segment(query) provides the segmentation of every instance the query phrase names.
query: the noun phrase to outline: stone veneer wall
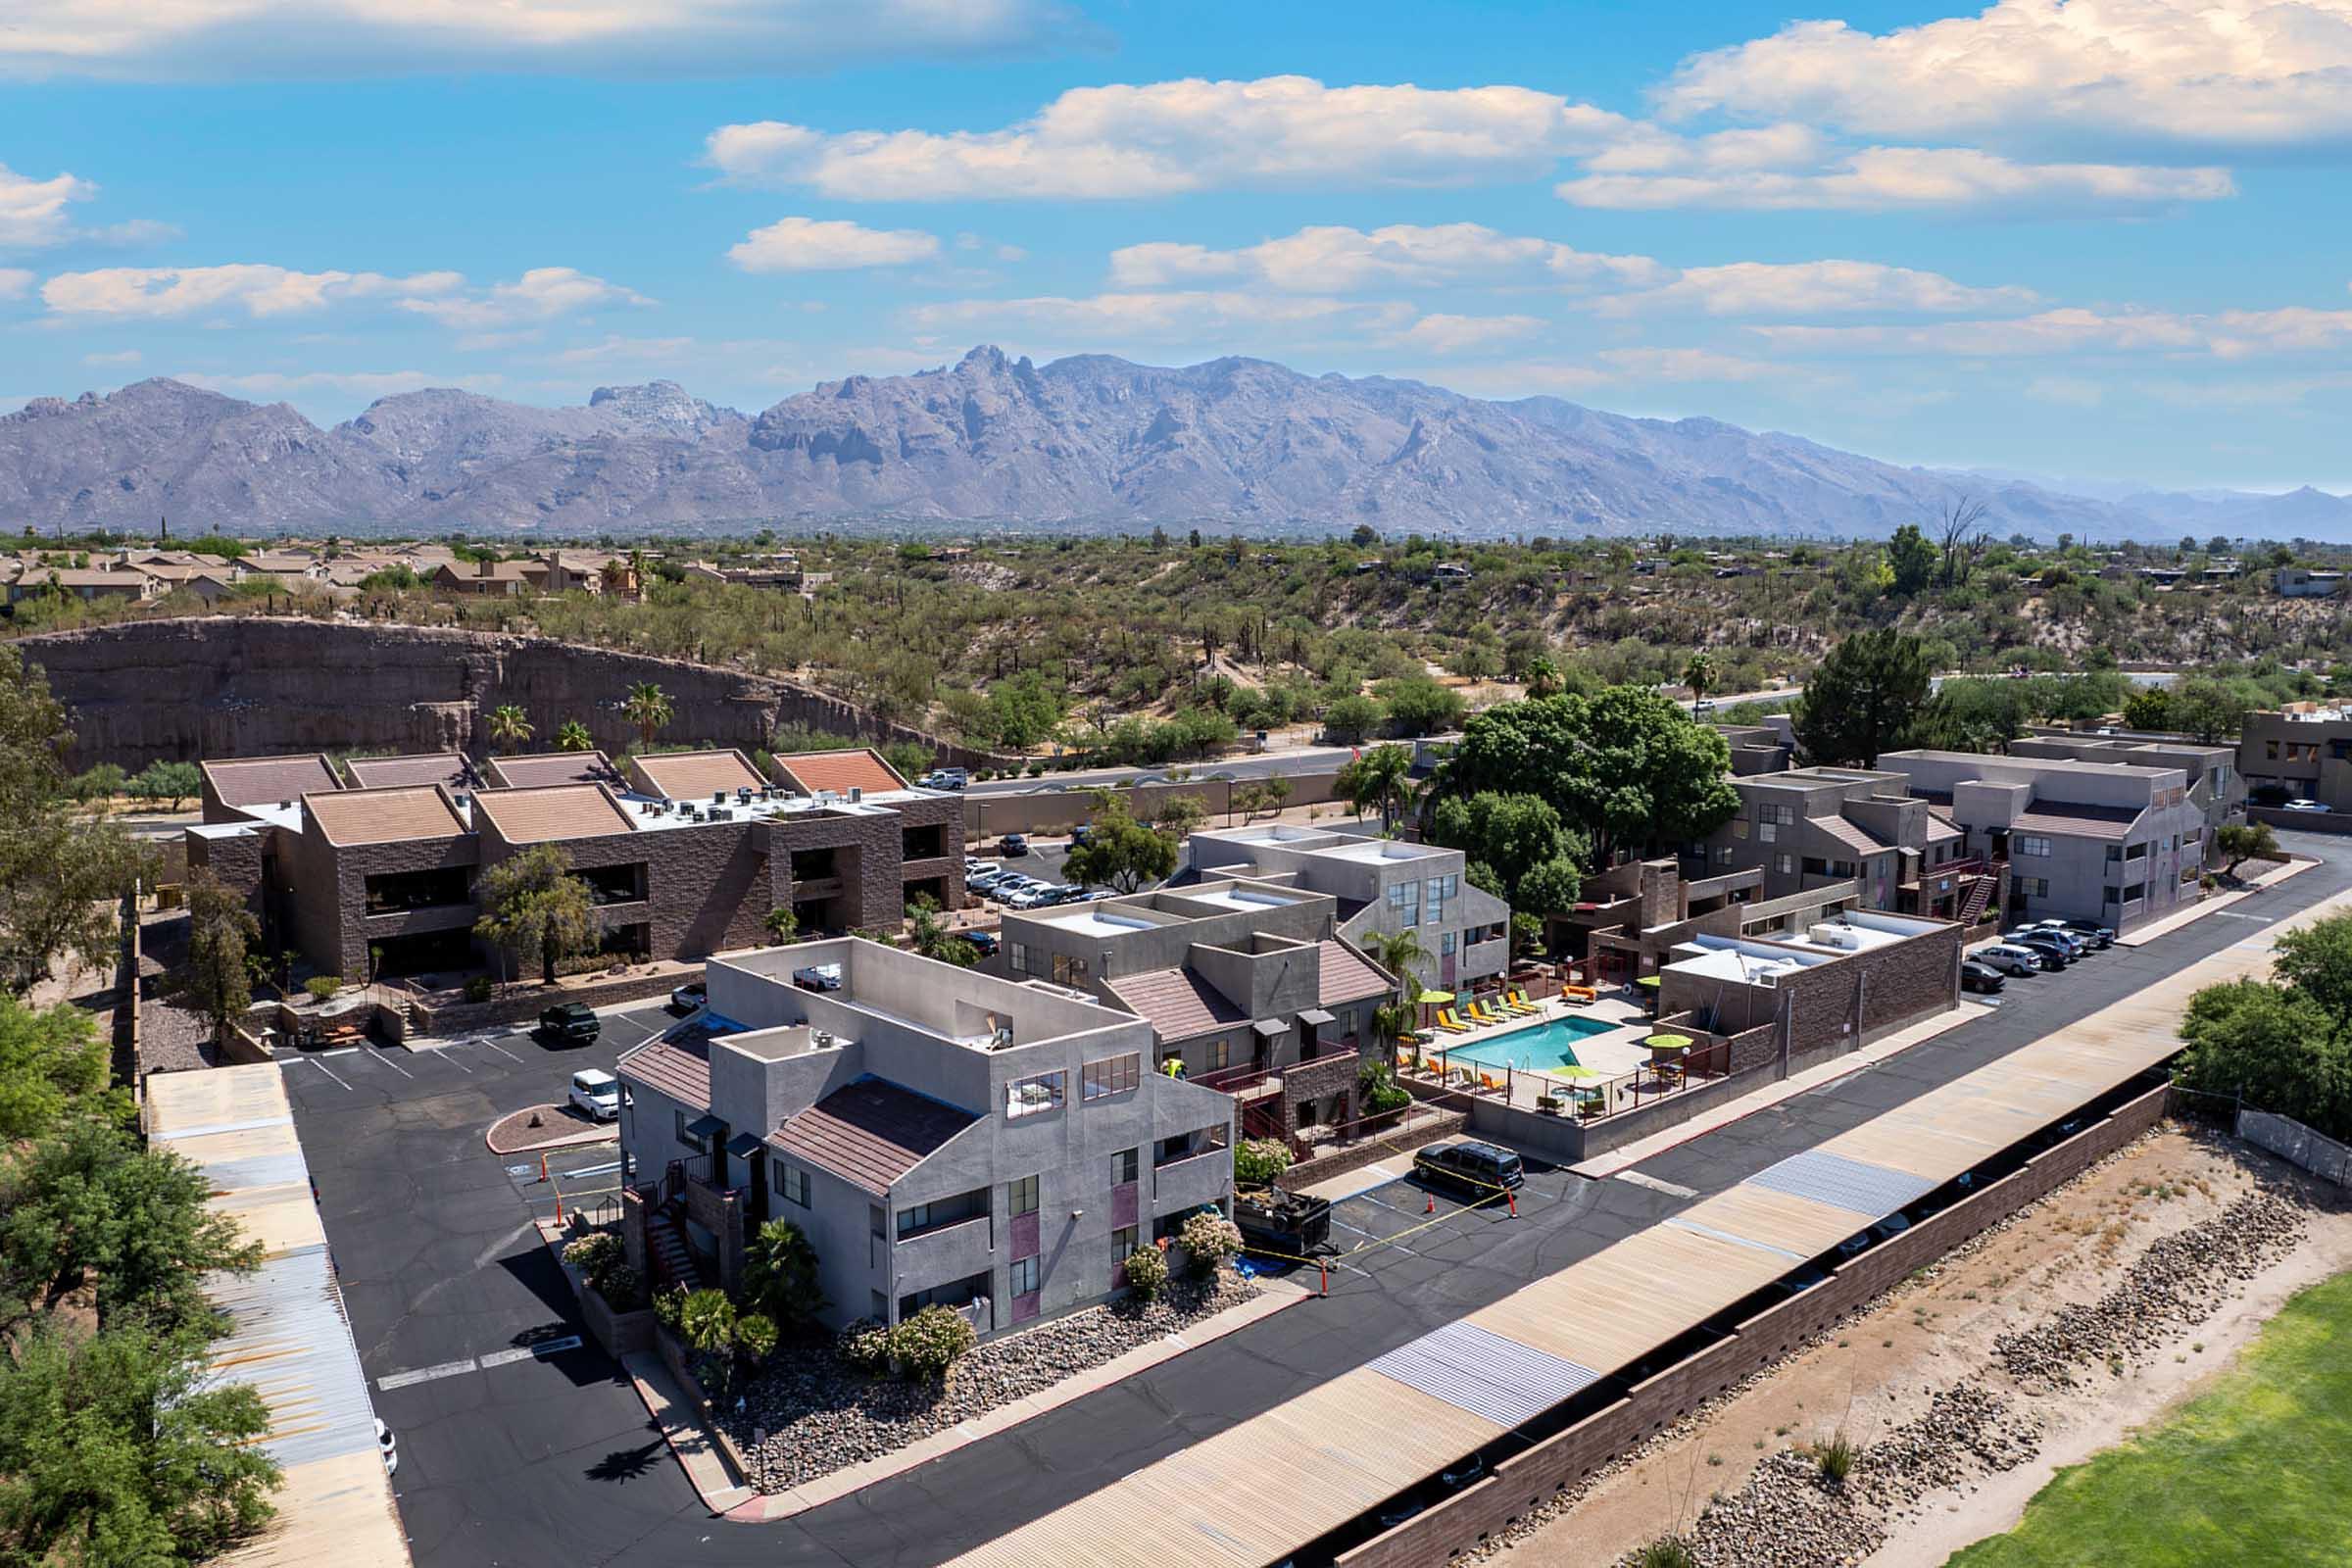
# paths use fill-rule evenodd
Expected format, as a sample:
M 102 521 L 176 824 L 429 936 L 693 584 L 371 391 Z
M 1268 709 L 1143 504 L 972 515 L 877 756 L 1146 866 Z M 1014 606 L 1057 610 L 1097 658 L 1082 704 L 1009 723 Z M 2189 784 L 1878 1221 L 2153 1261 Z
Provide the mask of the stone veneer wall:
M 74 769 L 111 761 L 134 770 L 157 758 L 188 760 L 330 750 L 476 751 L 486 742 L 481 716 L 503 704 L 523 707 L 544 745 L 566 719 L 585 722 L 607 753 L 618 753 L 638 738 L 617 710 L 632 685 L 654 680 L 671 696 L 677 715 L 662 738 L 756 749 L 781 726 L 803 725 L 877 743 L 911 739 L 933 747 L 947 762 L 999 767 L 1010 760 L 945 743 L 790 680 L 539 638 L 434 628 L 239 616 L 156 619 L 22 638 L 17 645 L 47 673 L 54 695 L 74 713 Z

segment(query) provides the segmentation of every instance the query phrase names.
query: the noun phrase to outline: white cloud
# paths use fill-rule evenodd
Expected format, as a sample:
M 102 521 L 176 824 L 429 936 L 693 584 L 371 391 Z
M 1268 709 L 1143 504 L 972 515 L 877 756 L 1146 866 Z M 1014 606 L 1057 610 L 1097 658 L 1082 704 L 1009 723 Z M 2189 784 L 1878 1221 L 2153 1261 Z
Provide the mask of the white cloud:
M 410 302 L 448 294 L 463 284 L 461 275 L 450 272 L 423 273 L 402 278 L 371 272 L 303 272 L 258 263 L 184 269 L 110 269 L 55 274 L 42 286 L 42 298 L 55 314 L 153 318 L 172 318 L 222 310 L 239 310 L 256 318 L 315 311 L 343 300 L 392 298 Z
M 1638 347 L 1603 351 L 1596 356 L 1626 379 L 1648 381 L 1744 381 L 1784 372 L 1768 363 L 1697 348 Z
M 568 267 L 531 269 L 514 281 L 495 284 L 486 290 L 462 292 L 443 290 L 430 297 L 402 299 L 401 308 L 421 314 L 449 326 L 475 333 L 489 333 L 543 322 L 583 310 L 610 305 L 643 306 L 655 303 L 626 288 Z M 497 346 L 485 338 L 473 346 Z
M 2102 138 L 2218 148 L 2278 147 L 2352 136 L 2352 0 L 2001 0 L 1980 13 L 1873 34 L 1835 21 L 1798 22 L 1768 37 L 1686 61 L 1660 97 L 1672 116 L 1720 111 L 1746 118 L 1795 119 L 1832 124 L 1862 135 L 1923 138 L 2045 136 L 2055 130 Z
M 2143 208 L 2230 197 L 2236 189 L 2227 170 L 2084 163 L 2047 164 L 2021 163 L 1970 148 L 1872 147 L 1846 154 L 1811 170 L 1741 169 L 1661 172 L 1591 172 L 1556 186 L 1557 195 L 1579 207 L 1641 210 L 1692 207 L 1754 210 L 2083 209 L 2088 206 Z
M 809 70 L 850 61 L 964 55 L 1036 45 L 1068 26 L 1059 7 L 1047 0 L 868 0 L 853 8 L 807 0 L 13 0 L 0 38 L 0 73 L 133 78 L 240 78 L 403 71 L 605 71 L 619 74 Z
M 14 299 L 24 297 L 29 290 L 35 275 L 27 270 L 17 269 L 0 269 L 0 299 Z
M 1218 188 L 1328 184 L 1429 185 L 1540 174 L 1566 153 L 1598 149 L 1628 123 L 1615 115 L 1533 89 L 1505 85 L 1437 90 L 1404 84 L 1331 87 L 1299 75 L 1243 81 L 1191 79 L 1070 89 L 1016 125 L 982 131 L 865 130 L 835 134 L 778 121 L 726 125 L 709 137 L 708 160 L 732 181 L 807 186 L 842 200 L 1144 197 Z
M 1848 259 L 1793 264 L 1737 263 L 1686 270 L 1664 287 L 1605 299 L 1597 306 L 1604 314 L 1621 315 L 1653 310 L 1692 311 L 1714 317 L 1782 315 L 1796 316 L 1833 312 L 1937 313 L 2028 308 L 2039 301 L 2034 290 L 2016 286 L 1971 287 L 1938 273 Z
M 1297 296 L 1269 296 L 1234 291 L 1109 292 L 1082 298 L 1048 296 L 1006 300 L 963 300 L 912 307 L 904 316 L 911 326 L 934 331 L 999 330 L 1014 326 L 1075 342 L 1184 340 L 1225 332 L 1354 334 L 1402 331 L 1417 315 L 1409 305 Z
M 144 356 L 138 349 L 127 349 L 116 352 L 84 354 L 81 363 L 91 368 L 125 367 L 136 366 L 142 362 Z
M 72 236 L 66 214 L 69 203 L 90 199 L 97 187 L 66 172 L 44 181 L 17 173 L 0 164 L 0 248 L 32 248 L 57 244 Z
M 1441 355 L 1450 355 L 1498 343 L 1524 339 L 1542 330 L 1547 323 L 1537 318 L 1525 316 L 1474 317 L 1441 314 L 1426 315 L 1390 340 L 1394 346 L 1418 349 Z
M 1345 226 L 1314 226 L 1252 246 L 1221 251 L 1191 244 L 1160 242 L 1126 247 L 1111 253 L 1111 280 L 1125 286 L 1150 287 L 1220 279 L 1248 279 L 1289 291 L 1348 292 L 1382 286 L 1465 282 L 1540 284 L 1561 286 L 1641 286 L 1667 281 L 1672 270 L 1645 257 L 1591 254 L 1544 239 L 1505 235 L 1483 225 L 1469 222 L 1430 226 L 1398 224 L 1366 231 Z
M 2109 312 L 2066 307 L 2011 319 L 1945 322 L 1911 326 L 1761 326 L 1750 329 L 1777 347 L 1795 352 L 1939 355 L 1970 357 L 2021 357 L 2090 352 L 2157 353 L 2237 360 L 2265 355 L 2339 349 L 2352 343 L 2352 310 L 2329 311 L 2293 307 L 2275 310 L 2186 314 L 2132 309 Z
M 901 266 L 936 258 L 941 252 L 940 240 L 928 233 L 911 229 L 876 230 L 849 221 L 791 217 L 758 229 L 728 251 L 729 261 L 751 273 L 848 270 Z

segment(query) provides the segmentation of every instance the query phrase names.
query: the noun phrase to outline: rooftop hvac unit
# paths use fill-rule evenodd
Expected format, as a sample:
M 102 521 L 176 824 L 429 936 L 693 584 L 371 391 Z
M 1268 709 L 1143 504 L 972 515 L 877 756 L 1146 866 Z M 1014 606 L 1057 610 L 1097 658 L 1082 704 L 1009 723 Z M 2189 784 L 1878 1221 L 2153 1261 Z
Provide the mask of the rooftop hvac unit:
M 470 808 L 470 796 L 465 793 L 459 793 L 453 796 L 455 805 L 461 809 Z
M 739 787 L 735 791 L 737 804 L 748 804 L 752 801 L 754 792 L 750 787 Z
M 815 792 L 814 801 L 819 805 L 828 805 L 833 803 L 837 798 L 833 791 L 821 789 Z
M 862 786 L 851 786 L 847 793 L 847 800 L 854 805 L 862 801 Z
M 813 1049 L 827 1049 L 834 1045 L 835 1037 L 831 1031 L 823 1029 L 812 1029 L 810 1038 Z
M 713 805 L 723 805 L 727 798 L 727 792 L 723 789 L 713 791 L 711 799 Z
M 1859 934 L 1847 925 L 1834 923 L 1815 924 L 1807 931 L 1808 940 L 1817 945 L 1846 950 L 1854 950 L 1859 948 Z

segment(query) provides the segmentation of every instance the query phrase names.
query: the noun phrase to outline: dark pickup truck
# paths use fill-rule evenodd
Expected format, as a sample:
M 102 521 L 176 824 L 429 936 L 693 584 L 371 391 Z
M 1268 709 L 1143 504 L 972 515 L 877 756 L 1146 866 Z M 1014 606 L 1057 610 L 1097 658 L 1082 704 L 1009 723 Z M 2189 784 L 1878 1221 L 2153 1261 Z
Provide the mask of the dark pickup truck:
M 1232 1213 L 1249 1249 L 1296 1257 L 1305 1257 L 1328 1246 L 1332 1206 L 1330 1201 L 1273 1189 L 1237 1193 Z

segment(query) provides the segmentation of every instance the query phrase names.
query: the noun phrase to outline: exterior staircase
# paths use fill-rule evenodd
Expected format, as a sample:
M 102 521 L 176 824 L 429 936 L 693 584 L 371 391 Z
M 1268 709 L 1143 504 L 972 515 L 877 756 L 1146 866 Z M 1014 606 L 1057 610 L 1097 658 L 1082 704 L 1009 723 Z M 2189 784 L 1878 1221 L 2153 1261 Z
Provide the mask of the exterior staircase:
M 664 1211 L 655 1211 L 647 1215 L 647 1250 L 655 1280 L 651 1283 L 658 1287 L 674 1284 L 691 1290 L 700 1287 L 700 1275 L 690 1249 L 672 1217 Z
M 1973 926 L 1981 919 L 1996 891 L 1999 879 L 1997 873 L 1987 873 L 1975 878 L 1966 893 L 1957 917 L 1962 926 Z

